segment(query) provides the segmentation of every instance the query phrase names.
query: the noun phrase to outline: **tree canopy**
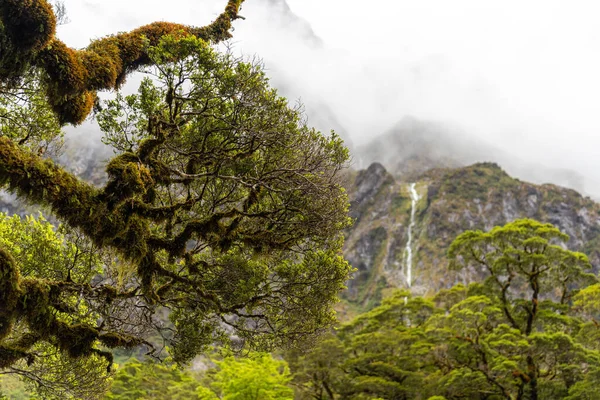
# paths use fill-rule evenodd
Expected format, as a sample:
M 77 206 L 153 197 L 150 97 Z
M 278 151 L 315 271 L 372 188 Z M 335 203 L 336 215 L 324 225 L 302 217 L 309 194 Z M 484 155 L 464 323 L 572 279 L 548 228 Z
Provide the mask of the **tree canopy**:
M 198 371 L 182 371 L 172 365 L 138 361 L 134 359 L 126 362 L 115 374 L 111 388 L 105 397 L 106 400 L 160 399 L 195 400 L 212 400 L 216 399 L 235 400 L 292 400 L 294 391 L 288 384 L 291 378 L 290 372 L 285 361 L 276 359 L 267 353 L 251 353 L 239 358 L 229 355 L 224 357 L 214 354 L 209 358 L 202 358 L 203 368 Z
M 300 343 L 334 322 L 332 307 L 351 270 L 341 255 L 342 231 L 348 224 L 346 195 L 338 180 L 349 153 L 335 133 L 327 137 L 307 126 L 300 110 L 292 107 L 271 88 L 260 64 L 217 52 L 210 44 L 228 37 L 229 24 L 236 17 L 241 1 L 229 1 L 225 12 L 209 27 L 195 28 L 159 23 L 93 42 L 85 51 L 70 50 L 54 37 L 54 17 L 45 0 L 6 1 L 0 5 L 0 80 L 8 117 L 0 120 L 0 184 L 28 202 L 46 207 L 76 237 L 75 248 L 52 263 L 52 275 L 44 275 L 19 255 L 26 251 L 20 241 L 6 241 L 0 249 L 0 369 L 10 369 L 35 379 L 43 356 L 53 351 L 58 359 L 94 363 L 99 378 L 110 372 L 113 357 L 110 350 L 142 347 L 157 357 L 166 346 L 176 363 L 186 363 L 213 344 L 261 349 Z M 108 181 L 104 187 L 93 187 L 44 156 L 40 150 L 53 141 L 65 122 L 77 123 L 89 113 L 89 100 L 96 90 L 116 87 L 128 73 L 143 66 L 151 78 L 145 79 L 136 94 L 117 97 L 98 108 L 97 121 L 116 154 L 107 164 Z M 17 109 L 33 120 L 31 130 L 23 130 L 12 121 Z M 54 239 L 55 253 L 73 244 L 68 237 Z M 47 99 L 34 95 L 44 87 Z
M 199 400 L 293 400 L 293 390 L 287 385 L 291 378 L 289 369 L 285 361 L 274 359 L 270 354 L 258 353 L 243 358 L 237 359 L 231 356 L 216 361 L 216 367 L 208 371 L 203 379 L 204 385 L 198 388 Z
M 596 319 L 600 312 L 600 293 L 597 277 L 589 273 L 591 267 L 585 255 L 567 250 L 561 244 L 569 238 L 554 227 L 531 220 L 519 220 L 487 232 L 467 231 L 455 239 L 449 251 L 452 268 L 470 268 L 482 273 L 485 280 L 442 290 L 431 298 L 412 297 L 407 291 L 401 291 L 383 301 L 381 305 L 345 324 L 306 354 L 291 352 L 288 358 L 297 390 L 297 398 L 328 399 L 485 399 L 489 400 L 577 399 L 596 398 L 600 365 L 599 326 Z

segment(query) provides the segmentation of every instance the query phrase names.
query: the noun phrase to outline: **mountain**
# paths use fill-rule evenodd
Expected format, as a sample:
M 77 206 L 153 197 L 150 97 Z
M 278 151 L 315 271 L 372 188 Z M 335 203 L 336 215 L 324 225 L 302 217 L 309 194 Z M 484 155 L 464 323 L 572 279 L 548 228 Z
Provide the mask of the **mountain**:
M 465 167 L 433 169 L 422 173 L 412 182 L 396 178 L 379 163 L 373 163 L 367 169 L 352 173 L 347 186 L 351 199 L 351 214 L 356 224 L 346 233 L 345 256 L 356 270 L 344 296 L 349 303 L 364 309 L 376 304 L 388 288 L 410 287 L 415 294 L 425 294 L 474 278 L 478 271 L 456 274 L 447 269 L 446 251 L 455 237 L 466 229 L 488 230 L 519 218 L 530 218 L 554 224 L 571 237 L 567 245 L 570 250 L 582 251 L 588 255 L 596 273 L 600 272 L 600 204 L 573 190 L 551 184 L 538 185 L 521 181 L 510 176 L 495 163 L 484 162 Z M 410 253 L 407 247 L 410 231 L 411 238 Z
M 600 191 L 593 182 L 586 182 L 582 174 L 571 170 L 546 166 L 520 159 L 488 143 L 479 136 L 451 124 L 438 121 L 424 120 L 407 115 L 381 135 L 356 148 L 354 152 L 358 168 L 365 168 L 374 162 L 379 162 L 395 176 L 400 176 L 405 180 L 418 179 L 421 174 L 433 168 L 462 167 L 478 162 L 495 162 L 504 167 L 511 175 L 524 180 L 540 184 L 550 182 L 573 189 L 600 199 Z
M 356 271 L 343 296 L 350 308 L 358 310 L 368 309 L 375 305 L 390 288 L 408 288 L 408 255 L 407 246 L 412 215 L 411 242 L 411 273 L 410 286 L 415 294 L 426 294 L 474 277 L 454 274 L 447 270 L 446 252 L 453 239 L 464 230 L 475 229 L 487 230 L 516 219 L 526 217 L 554 224 L 571 237 L 568 248 L 586 253 L 590 258 L 595 272 L 600 272 L 600 204 L 570 189 L 551 184 L 533 184 L 512 177 L 495 163 L 485 162 L 464 166 L 453 157 L 451 150 L 461 151 L 460 145 L 453 148 L 438 145 L 441 139 L 435 124 L 404 120 L 404 127 L 411 123 L 420 135 L 406 135 L 403 140 L 412 140 L 412 146 L 404 144 L 396 159 L 382 156 L 380 160 L 396 166 L 394 174 L 381 163 L 375 162 L 365 169 L 348 171 L 345 184 L 351 200 L 350 216 L 356 221 L 346 234 L 345 256 Z M 81 133 L 70 132 L 58 162 L 87 181 L 101 186 L 105 181 L 104 161 L 112 155 L 111 150 Z M 0 210 L 11 214 L 37 213 L 37 208 L 28 207 L 12 195 L 0 192 Z M 423 147 L 428 142 L 430 147 Z
M 365 168 L 375 162 L 382 163 L 394 176 L 402 176 L 406 179 L 416 178 L 424 172 L 433 168 L 464 166 L 479 161 L 486 160 L 485 157 L 495 153 L 495 148 L 470 139 L 464 131 L 452 126 L 434 121 L 422 120 L 408 116 L 403 118 L 383 134 L 372 139 L 368 143 L 357 148 L 355 153 L 359 161 L 359 167 Z
M 266 6 L 270 15 L 269 22 L 278 28 L 283 29 L 294 34 L 304 41 L 308 46 L 317 48 L 323 46 L 323 41 L 314 31 L 309 22 L 295 14 L 291 9 L 286 0 L 257 0 L 258 5 Z

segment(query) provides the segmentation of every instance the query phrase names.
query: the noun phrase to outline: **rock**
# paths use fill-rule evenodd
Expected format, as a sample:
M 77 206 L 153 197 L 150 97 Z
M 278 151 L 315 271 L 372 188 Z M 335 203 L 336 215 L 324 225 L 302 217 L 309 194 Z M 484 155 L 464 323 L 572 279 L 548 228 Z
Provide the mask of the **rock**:
M 416 223 L 413 232 L 413 292 L 430 293 L 474 277 L 475 271 L 459 276 L 447 269 L 446 251 L 454 238 L 467 229 L 488 230 L 519 218 L 529 218 L 551 223 L 570 236 L 567 248 L 588 254 L 595 273 L 600 272 L 600 205 L 572 190 L 553 185 L 536 185 L 512 178 L 495 163 L 479 163 L 471 166 L 446 170 L 442 173 L 426 174 L 426 179 L 417 183 L 421 196 L 417 206 Z M 358 173 L 354 182 L 347 187 L 351 198 L 351 214 L 357 222 L 347 233 L 345 255 L 352 265 L 359 270 L 345 298 L 360 304 L 376 299 L 382 289 L 379 285 L 383 277 L 388 287 L 407 287 L 403 273 L 404 253 L 407 239 L 406 234 L 410 213 L 410 198 L 408 194 L 408 182 L 403 182 L 391 176 L 381 164 L 375 163 L 366 170 Z

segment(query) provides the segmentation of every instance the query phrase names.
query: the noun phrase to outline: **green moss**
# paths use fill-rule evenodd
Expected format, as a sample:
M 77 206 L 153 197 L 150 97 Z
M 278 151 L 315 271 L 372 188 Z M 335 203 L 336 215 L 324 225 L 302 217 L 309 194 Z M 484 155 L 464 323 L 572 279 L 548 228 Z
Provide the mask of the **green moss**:
M 115 87 L 117 79 L 117 63 L 112 58 L 103 56 L 94 51 L 84 50 L 78 53 L 78 55 L 86 73 L 86 85 L 89 90 L 101 90 L 108 87 Z
M 3 0 L 0 6 L 0 16 L 5 23 L 6 28 L 6 33 L 11 36 L 14 47 L 27 51 L 34 51 L 42 49 L 51 39 L 55 32 L 56 24 L 56 19 L 51 5 L 46 1 L 24 0 Z
M 47 73 L 47 93 L 49 102 L 61 123 L 81 124 L 92 109 L 97 90 L 115 89 L 124 82 L 126 75 L 145 65 L 154 63 L 147 53 L 148 46 L 156 46 L 165 35 L 181 36 L 194 35 L 205 40 L 218 42 L 230 37 L 231 21 L 237 18 L 237 13 L 243 0 L 230 0 L 224 12 L 209 27 L 197 28 L 165 22 L 158 22 L 141 27 L 131 32 L 116 35 L 95 41 L 86 50 L 73 50 L 55 37 L 56 19 L 51 4 L 46 1 L 22 0 L 3 0 L 0 4 L 0 80 L 4 83 L 17 82 L 19 78 L 31 64 L 42 68 Z
M 55 33 L 56 21 L 51 5 L 46 1 L 22 0 L 3 0 L 0 4 L 0 81 L 11 84 L 17 82 L 28 66 L 35 58 L 37 52 L 46 46 Z
M 67 352 L 70 357 L 76 358 L 84 356 L 88 356 L 93 353 L 94 345 L 99 335 L 98 330 L 87 325 L 79 324 L 69 325 L 63 322 L 57 321 L 55 326 L 52 326 L 55 328 L 54 333 L 58 342 L 58 347 Z
M 48 85 L 51 90 L 49 94 L 50 97 L 56 96 L 51 103 L 57 102 L 59 96 L 74 95 L 82 91 L 84 87 L 86 71 L 80 59 L 77 51 L 68 47 L 62 42 L 54 38 L 45 49 L 38 55 L 38 62 L 46 71 L 49 80 Z
M 106 333 L 108 334 L 103 334 L 98 337 L 99 341 L 104 345 L 109 348 L 119 348 L 130 349 L 135 347 L 141 344 L 143 342 L 138 338 L 137 338 L 121 334 L 113 333 Z
M 17 267 L 12 257 L 2 249 L 0 249 L 0 304 L 2 305 L 0 308 L 0 340 L 4 338 L 9 332 L 12 325 L 12 319 L 14 316 L 14 311 L 17 305 L 20 293 L 19 286 L 20 279 Z
M 28 353 L 22 350 L 17 348 L 7 347 L 0 345 L 0 369 L 4 369 L 7 368 L 23 358 L 27 358 L 32 357 Z

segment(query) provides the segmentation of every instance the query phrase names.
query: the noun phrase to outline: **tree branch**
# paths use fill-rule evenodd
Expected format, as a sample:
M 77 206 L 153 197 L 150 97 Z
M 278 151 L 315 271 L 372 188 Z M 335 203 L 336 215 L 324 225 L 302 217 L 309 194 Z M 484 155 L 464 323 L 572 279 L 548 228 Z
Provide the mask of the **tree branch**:
M 131 31 L 96 40 L 83 50 L 76 50 L 68 47 L 55 36 L 56 18 L 50 5 L 46 0 L 3 0 L 0 4 L 0 18 L 6 29 L 0 35 L 0 64 L 0 83 L 17 83 L 29 64 L 42 68 L 48 76 L 47 95 L 50 104 L 62 124 L 80 124 L 90 112 L 96 99 L 96 91 L 114 89 L 118 88 L 124 81 L 127 75 L 143 66 L 153 64 L 147 52 L 148 46 L 156 46 L 165 35 L 187 36 L 191 35 L 213 43 L 218 43 L 231 37 L 230 31 L 234 20 L 240 18 L 238 12 L 244 0 L 229 0 L 224 11 L 210 24 L 204 27 L 196 27 L 164 22 L 156 22 Z

